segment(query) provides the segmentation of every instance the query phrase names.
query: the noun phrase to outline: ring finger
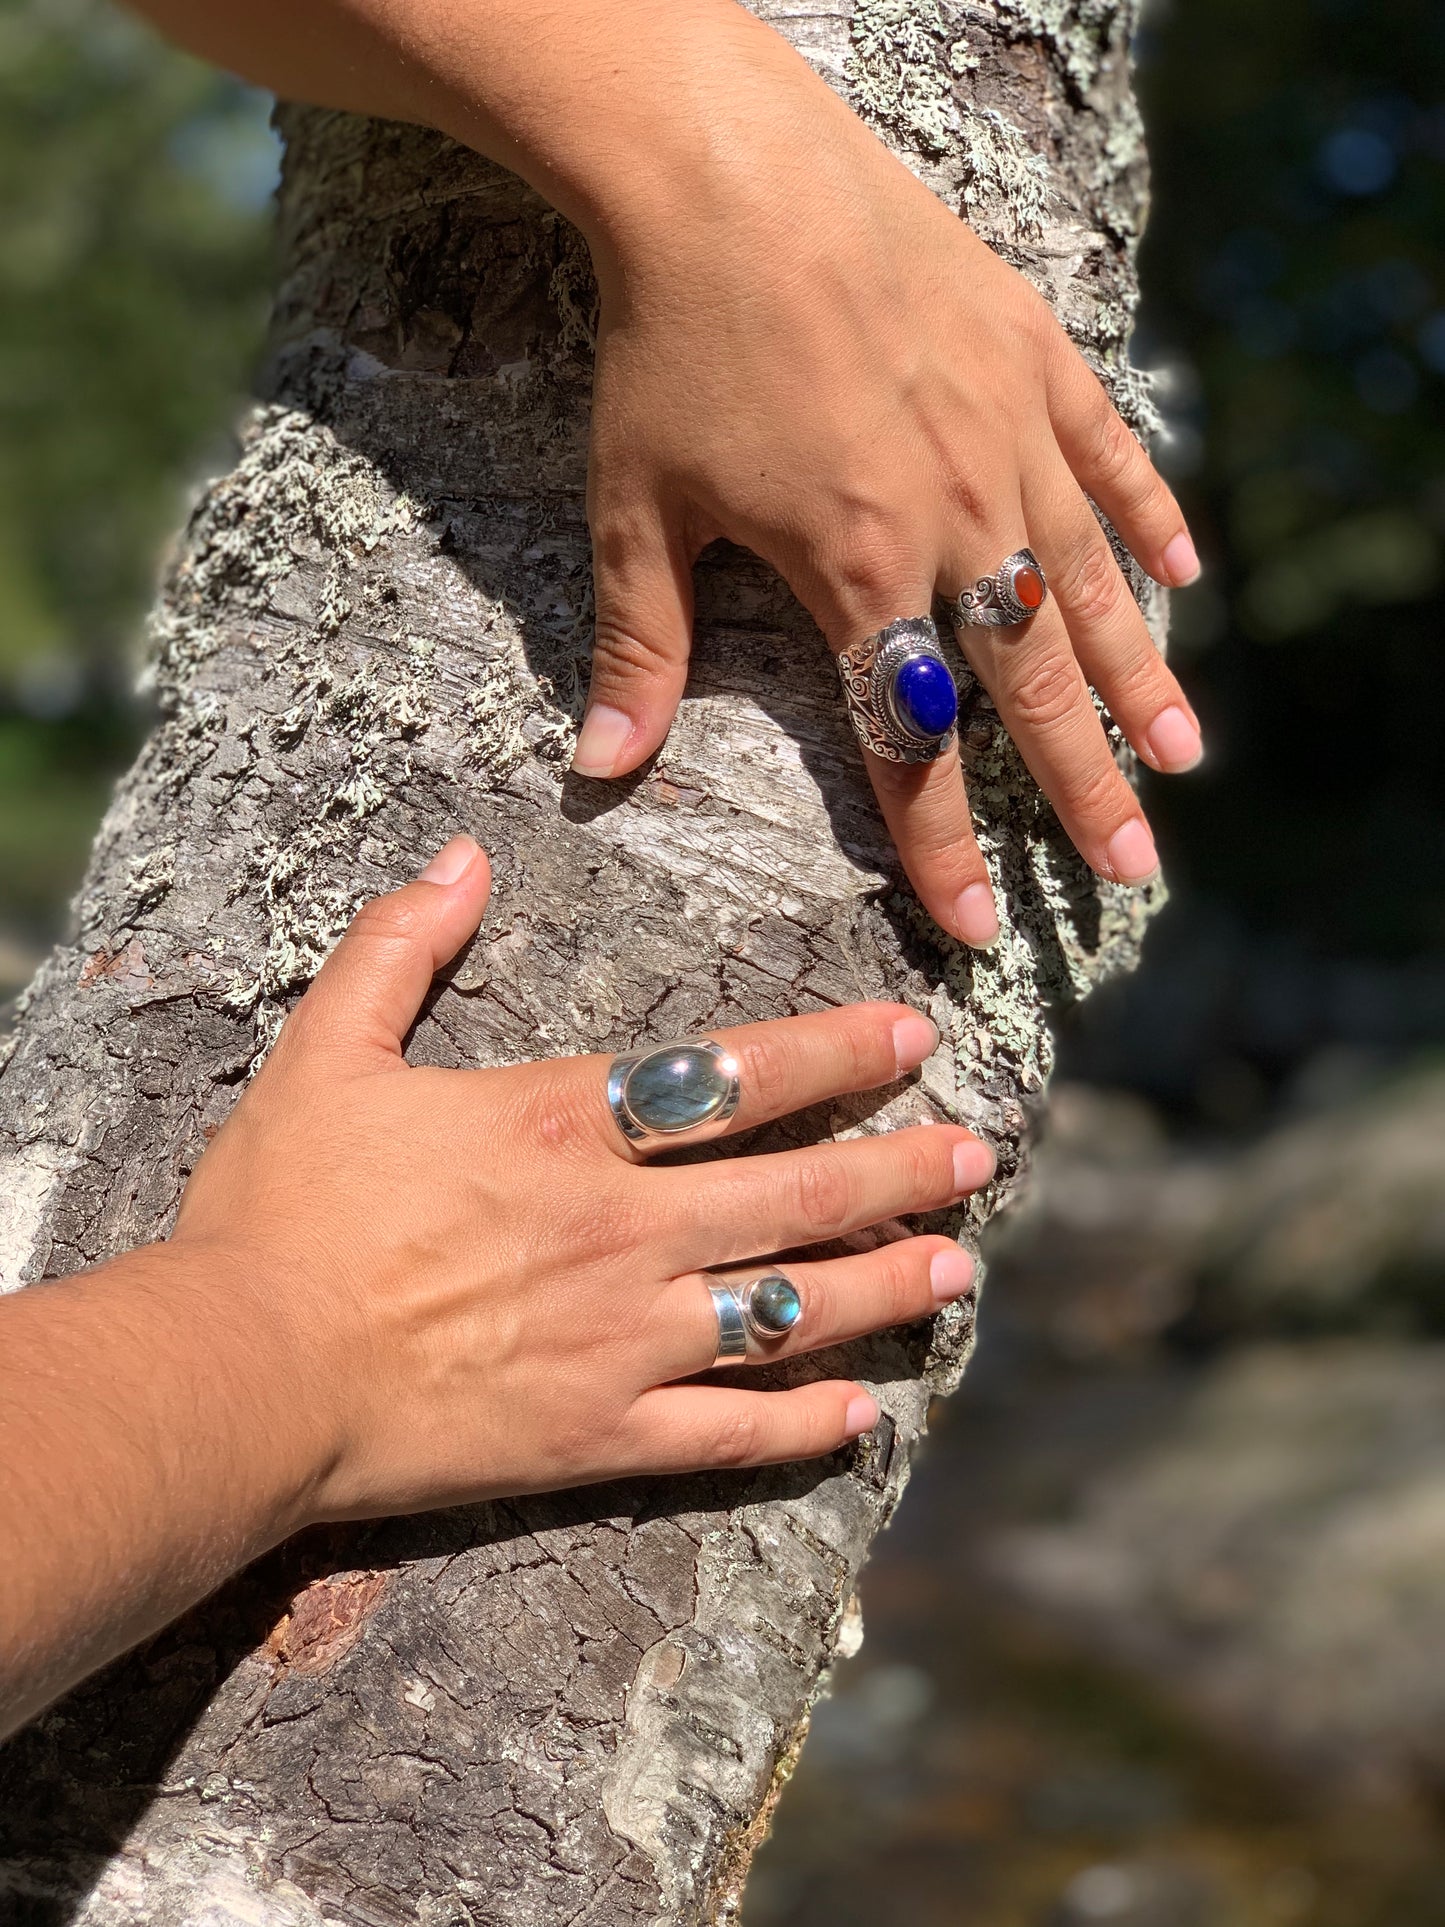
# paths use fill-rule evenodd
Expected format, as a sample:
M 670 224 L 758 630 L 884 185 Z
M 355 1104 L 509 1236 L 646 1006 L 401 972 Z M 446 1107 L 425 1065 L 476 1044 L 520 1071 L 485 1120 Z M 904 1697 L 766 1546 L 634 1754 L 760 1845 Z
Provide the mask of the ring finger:
M 799 1308 L 795 1324 L 774 1339 L 748 1335 L 746 1358 L 735 1361 L 758 1366 L 799 1353 L 817 1350 L 933 1314 L 969 1289 L 975 1272 L 972 1258 L 949 1239 L 929 1236 L 892 1243 L 870 1252 L 827 1261 L 789 1262 L 778 1268 L 757 1266 L 722 1272 L 694 1272 L 675 1279 L 665 1288 L 656 1309 L 657 1349 L 655 1367 L 659 1384 L 712 1368 L 719 1349 L 719 1322 L 708 1287 L 721 1284 L 740 1292 L 759 1278 L 781 1276 L 795 1289 Z
M 1013 628 L 956 627 L 960 648 L 992 698 L 1006 728 L 1084 859 L 1100 874 L 1116 883 L 1143 883 L 1159 868 L 1153 840 L 1136 796 L 1117 766 L 1058 604 L 1051 596 L 1027 623 Z M 1028 543 L 1021 507 L 1016 521 L 979 532 L 969 545 L 972 557 L 982 555 L 989 570 Z

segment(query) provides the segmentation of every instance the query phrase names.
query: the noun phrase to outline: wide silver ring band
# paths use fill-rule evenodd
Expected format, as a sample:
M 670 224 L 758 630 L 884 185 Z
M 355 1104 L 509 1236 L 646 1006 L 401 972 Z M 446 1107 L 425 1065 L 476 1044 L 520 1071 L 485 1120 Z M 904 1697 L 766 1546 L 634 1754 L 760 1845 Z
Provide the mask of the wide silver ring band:
M 898 695 L 907 674 L 926 664 L 934 677 L 946 677 L 950 691 L 954 684 L 933 621 L 927 616 L 899 618 L 836 658 L 850 722 L 864 750 L 889 762 L 907 764 L 926 763 L 936 759 L 954 741 L 958 698 L 953 691 L 946 727 L 931 730 L 916 726 Z
M 742 1094 L 737 1058 L 718 1041 L 708 1037 L 685 1037 L 616 1056 L 609 1067 L 606 1098 L 614 1120 L 630 1147 L 641 1152 L 681 1148 L 721 1136 L 737 1111 Z
M 949 606 L 952 618 L 958 627 L 1014 628 L 1031 620 L 1045 604 L 1049 593 L 1047 579 L 1035 552 L 1024 547 L 1007 557 L 993 574 L 980 579 L 973 588 L 960 594 Z M 1021 583 L 1028 593 L 1022 599 L 1019 592 Z
M 798 1326 L 803 1314 L 803 1298 L 792 1278 L 785 1273 L 771 1267 L 752 1277 L 725 1279 L 710 1277 L 707 1284 L 718 1326 L 717 1347 L 711 1369 L 720 1368 L 750 1356 L 750 1347 L 756 1357 L 767 1358 L 769 1351 Z
M 710 1369 L 722 1368 L 748 1357 L 748 1329 L 738 1294 L 729 1286 L 710 1282 L 708 1288 L 718 1326 L 717 1347 Z

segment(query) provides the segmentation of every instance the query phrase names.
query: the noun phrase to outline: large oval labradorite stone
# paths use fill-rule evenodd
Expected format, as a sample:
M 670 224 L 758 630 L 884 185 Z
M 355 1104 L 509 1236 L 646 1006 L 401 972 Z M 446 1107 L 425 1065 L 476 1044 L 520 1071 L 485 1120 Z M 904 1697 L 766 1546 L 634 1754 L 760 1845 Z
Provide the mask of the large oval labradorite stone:
M 712 1053 L 696 1045 L 678 1045 L 644 1056 L 627 1075 L 622 1094 L 626 1109 L 638 1125 L 648 1131 L 666 1133 L 687 1130 L 710 1120 L 728 1104 L 733 1082 Z
M 958 712 L 957 690 L 953 678 L 945 664 L 933 656 L 920 654 L 906 659 L 894 673 L 892 699 L 899 720 L 912 734 L 927 738 L 941 737 L 954 726 Z
M 802 1307 L 800 1295 L 791 1281 L 781 1274 L 773 1274 L 755 1282 L 749 1293 L 749 1306 L 756 1324 L 767 1332 L 782 1335 L 792 1330 L 801 1317 Z

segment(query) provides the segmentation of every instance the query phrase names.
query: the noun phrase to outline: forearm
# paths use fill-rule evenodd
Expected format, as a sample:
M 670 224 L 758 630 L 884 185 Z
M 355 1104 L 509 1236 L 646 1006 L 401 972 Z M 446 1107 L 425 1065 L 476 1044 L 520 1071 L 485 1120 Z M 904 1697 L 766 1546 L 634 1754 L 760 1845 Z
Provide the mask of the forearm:
M 301 1362 L 268 1317 L 264 1296 L 207 1249 L 153 1246 L 72 1279 L 39 1285 L 0 1301 L 0 1734 L 10 1731 L 79 1679 L 177 1616 L 234 1571 L 306 1521 L 308 1497 L 320 1472 L 299 1426 Z
M 835 99 L 787 43 L 733 0 L 220 0 L 199 8 L 190 0 L 132 0 L 133 5 L 181 45 L 288 98 L 436 126 L 522 175 L 610 255 L 625 255 L 631 234 L 661 218 L 659 200 L 707 194 L 720 154 L 732 150 L 751 122 L 777 124 L 780 89 Z

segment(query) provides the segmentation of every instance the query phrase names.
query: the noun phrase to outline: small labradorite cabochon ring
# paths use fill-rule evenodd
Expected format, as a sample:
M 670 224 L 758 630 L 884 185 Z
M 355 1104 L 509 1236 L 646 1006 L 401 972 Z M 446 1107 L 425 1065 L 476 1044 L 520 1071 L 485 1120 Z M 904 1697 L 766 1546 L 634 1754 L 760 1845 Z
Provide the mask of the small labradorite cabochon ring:
M 1048 584 L 1041 565 L 1033 550 L 1024 548 L 1008 556 L 991 576 L 980 579 L 972 589 L 961 594 L 949 607 L 956 625 L 961 626 L 1002 628 L 1019 626 L 1035 615 L 1048 597 Z
M 896 763 L 931 762 L 952 742 L 958 713 L 958 691 L 941 649 L 935 624 L 927 617 L 906 617 L 895 621 L 854 648 L 840 654 L 837 660 L 850 720 L 861 743 L 871 753 Z
M 765 1342 L 784 1337 L 795 1328 L 802 1316 L 802 1300 L 797 1287 L 784 1273 L 772 1271 L 746 1285 L 741 1292 L 741 1301 L 745 1322 L 753 1336 Z
M 608 1103 L 618 1127 L 633 1148 L 674 1149 L 720 1135 L 737 1111 L 741 1093 L 738 1065 L 734 1055 L 713 1039 L 691 1037 L 616 1057 L 608 1070 Z
M 727 1366 L 749 1357 L 749 1339 L 756 1346 L 771 1348 L 795 1329 L 803 1316 L 803 1301 L 797 1286 L 783 1272 L 772 1270 L 746 1281 L 705 1274 L 718 1329 L 713 1368 Z M 769 1355 L 766 1350 L 752 1355 L 759 1363 Z

